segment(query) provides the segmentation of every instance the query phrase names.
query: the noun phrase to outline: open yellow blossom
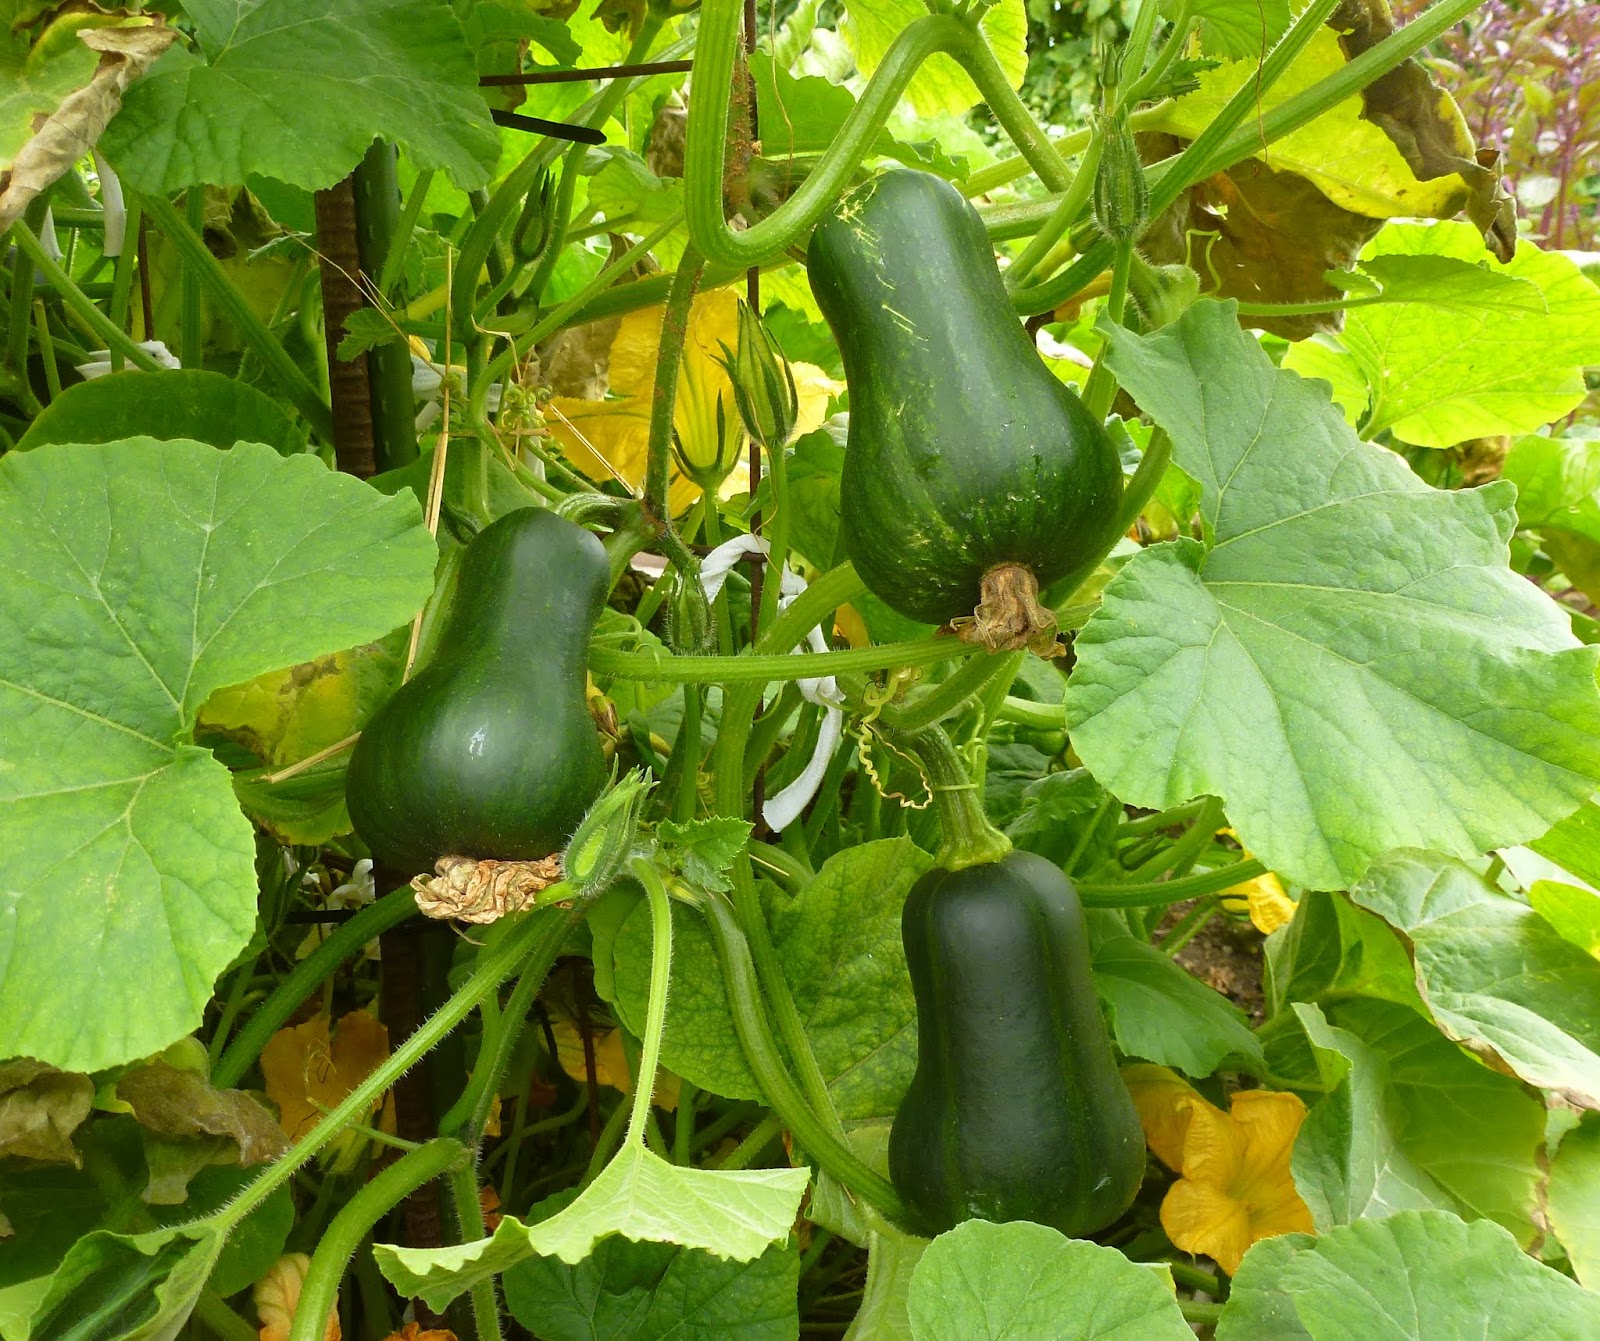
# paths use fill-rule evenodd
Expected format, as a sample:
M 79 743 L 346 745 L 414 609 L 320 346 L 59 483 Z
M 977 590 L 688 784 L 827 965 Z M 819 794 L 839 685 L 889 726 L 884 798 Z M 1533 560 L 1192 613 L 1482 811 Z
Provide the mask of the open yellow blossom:
M 1187 1252 L 1210 1256 L 1231 1276 L 1253 1242 L 1285 1232 L 1314 1232 L 1310 1212 L 1294 1187 L 1290 1166 L 1294 1141 L 1307 1110 L 1301 1100 L 1291 1093 L 1259 1090 L 1237 1092 L 1227 1113 L 1217 1108 L 1168 1068 L 1139 1064 L 1124 1067 L 1122 1073 L 1138 1110 L 1150 1149 L 1170 1168 L 1182 1175 L 1167 1192 L 1160 1210 L 1161 1224 L 1174 1245 Z
M 548 417 L 551 433 L 573 465 L 594 480 L 620 479 L 637 492 L 642 486 L 646 468 L 650 411 L 664 308 L 657 306 L 624 315 L 610 350 L 608 377 L 610 399 L 552 398 Z M 674 411 L 674 428 L 682 455 L 696 468 L 708 468 L 720 458 L 726 462 L 744 437 L 728 374 L 720 362 L 724 345 L 734 349 L 738 339 L 738 297 L 732 288 L 717 288 L 698 295 L 691 307 Z M 813 364 L 792 363 L 799 404 L 796 437 L 821 425 L 830 399 L 844 388 Z M 675 512 L 687 507 L 700 493 L 699 486 L 681 475 L 675 462 L 670 501 Z M 737 492 L 747 487 L 746 469 L 741 458 L 728 477 L 727 490 Z M 718 415 L 720 403 L 723 437 L 719 440 Z

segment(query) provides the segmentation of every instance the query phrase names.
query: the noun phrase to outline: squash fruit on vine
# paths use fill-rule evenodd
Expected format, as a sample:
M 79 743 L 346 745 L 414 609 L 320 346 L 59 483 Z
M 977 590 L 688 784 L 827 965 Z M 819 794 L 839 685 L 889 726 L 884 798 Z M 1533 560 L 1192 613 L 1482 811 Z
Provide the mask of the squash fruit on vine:
M 590 532 L 541 508 L 525 508 L 506 514 L 478 533 L 463 552 L 453 602 L 434 658 L 376 712 L 356 743 L 347 774 L 347 805 L 356 831 L 381 861 L 400 869 L 429 872 L 443 856 L 532 860 L 559 849 L 605 784 L 605 764 L 599 738 L 585 701 L 587 647 L 607 594 L 610 568 L 602 545 Z
M 1146 1164 L 1139 1118 L 1115 1062 L 1093 985 L 1084 919 L 1075 891 L 1058 867 L 1035 854 L 1012 852 L 998 861 L 927 873 L 912 887 L 904 908 L 901 930 L 917 1007 L 918 1057 L 916 1072 L 894 1120 L 889 1143 L 889 1172 L 919 1234 L 935 1235 L 968 1218 L 1035 1221 L 1080 1238 L 1117 1220 L 1135 1196 Z
M 1102 427 L 1041 361 L 1007 297 L 983 223 L 971 205 L 946 181 L 926 173 L 896 169 L 846 194 L 813 233 L 807 254 L 811 286 L 841 350 L 850 396 L 849 434 L 842 481 L 841 522 L 845 551 L 870 590 L 899 613 L 925 623 L 973 619 L 966 635 L 994 650 L 1022 647 L 1054 633 L 1054 619 L 1036 600 L 1038 590 L 1093 561 L 1113 542 L 1123 480 L 1118 455 Z

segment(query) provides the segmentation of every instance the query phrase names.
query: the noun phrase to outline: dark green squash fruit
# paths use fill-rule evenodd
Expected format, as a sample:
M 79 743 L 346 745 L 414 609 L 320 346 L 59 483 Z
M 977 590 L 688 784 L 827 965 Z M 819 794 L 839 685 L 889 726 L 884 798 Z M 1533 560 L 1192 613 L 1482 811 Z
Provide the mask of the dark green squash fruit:
M 1124 1213 L 1139 1187 L 1146 1161 L 1140 1121 L 1117 1068 L 1093 986 L 1084 918 L 1074 888 L 1055 865 L 1033 854 L 1014 852 L 997 862 L 925 874 L 911 889 L 903 911 L 902 934 L 916 1003 L 919 1032 L 917 1070 L 891 1127 L 889 1171 L 919 1233 L 933 1236 L 968 1218 L 1036 1221 L 1077 1238 L 1101 1229 Z
M 1122 484 L 1119 457 L 1103 429 L 1039 358 L 1004 289 L 986 232 L 976 211 L 950 184 L 930 174 L 896 170 L 875 178 L 845 196 L 814 232 L 807 252 L 810 283 L 841 350 L 850 396 L 849 436 L 842 481 L 841 520 L 845 551 L 870 590 L 899 613 L 925 623 L 972 616 L 980 601 L 1033 603 L 1031 594 L 1092 560 L 1112 543 Z M 992 647 L 1025 645 L 1025 635 L 1010 642 L 983 640 Z
M 401 870 L 431 872 L 443 855 L 509 859 L 538 859 L 560 848 L 604 785 L 605 769 L 600 742 L 585 700 L 588 642 L 607 595 L 609 573 L 606 553 L 592 533 L 541 508 L 526 508 L 502 516 L 473 539 L 462 555 L 454 600 L 434 658 L 379 709 L 362 732 L 351 757 L 346 786 L 348 808 L 356 831 L 380 860 Z

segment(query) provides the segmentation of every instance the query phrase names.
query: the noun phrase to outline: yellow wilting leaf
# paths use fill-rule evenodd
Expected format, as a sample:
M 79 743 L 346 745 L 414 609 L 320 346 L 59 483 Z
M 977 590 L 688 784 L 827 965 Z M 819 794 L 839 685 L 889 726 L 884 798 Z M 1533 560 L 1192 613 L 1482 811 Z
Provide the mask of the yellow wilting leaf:
M 1185 1251 L 1212 1257 L 1231 1276 L 1253 1242 L 1287 1232 L 1315 1232 L 1310 1212 L 1295 1189 L 1289 1165 L 1294 1141 L 1307 1110 L 1294 1094 L 1264 1090 L 1240 1091 L 1231 1098 L 1229 1112 L 1219 1110 L 1168 1068 L 1139 1064 L 1122 1068 L 1150 1146 L 1163 1163 L 1182 1175 L 1167 1192 L 1161 1207 L 1161 1223 L 1174 1245 Z
M 656 306 L 624 315 L 609 352 L 609 399 L 599 401 L 558 395 L 550 400 L 550 431 L 569 460 L 586 475 L 598 481 L 620 479 L 637 493 L 643 486 L 647 457 L 650 411 L 664 308 Z M 697 468 L 711 468 L 722 453 L 738 452 L 739 456 L 723 490 L 737 493 L 749 487 L 739 445 L 744 439 L 728 375 L 719 361 L 724 343 L 732 350 L 737 343 L 738 299 L 731 287 L 699 293 L 691 307 L 674 411 L 674 429 L 686 459 Z M 828 401 L 844 387 L 812 364 L 791 364 L 800 404 L 796 435 L 812 431 L 824 420 Z M 675 512 L 687 508 L 701 492 L 698 485 L 681 476 L 674 461 L 670 501 Z M 719 443 L 717 427 L 720 402 L 726 443 Z
M 288 1341 L 306 1275 L 310 1265 L 310 1257 L 303 1253 L 289 1253 L 280 1257 L 260 1280 L 255 1283 L 252 1293 L 260 1324 L 259 1333 L 260 1341 Z M 323 1341 L 341 1341 L 342 1334 L 338 1318 L 337 1294 L 324 1331 Z
M 595 1057 L 595 1073 L 597 1082 L 627 1095 L 632 1093 L 632 1080 L 620 1030 L 614 1028 L 592 1035 Z M 576 1026 L 568 1020 L 560 1019 L 551 1023 L 560 1063 L 568 1075 L 581 1083 L 587 1080 L 586 1062 L 582 1038 Z M 655 1105 L 667 1111 L 676 1111 L 680 1082 L 677 1076 L 661 1067 L 657 1074 L 652 1098 Z
M 330 1033 L 330 1018 L 322 1013 L 301 1024 L 278 1030 L 263 1049 L 260 1062 L 267 1094 L 278 1107 L 280 1124 L 292 1141 L 300 1139 L 390 1055 L 386 1027 L 366 1011 L 356 1011 L 341 1017 Z M 365 1144 L 361 1133 L 347 1132 L 331 1148 L 340 1157 L 353 1157 Z M 380 1130 L 394 1130 L 393 1094 L 385 1095 L 378 1123 Z

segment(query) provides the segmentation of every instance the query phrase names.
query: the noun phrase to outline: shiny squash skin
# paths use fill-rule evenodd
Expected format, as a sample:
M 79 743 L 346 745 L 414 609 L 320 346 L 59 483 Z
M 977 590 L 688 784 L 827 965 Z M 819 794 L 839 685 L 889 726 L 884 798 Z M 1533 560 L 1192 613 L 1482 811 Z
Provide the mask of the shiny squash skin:
M 608 593 L 609 569 L 604 548 L 590 532 L 543 509 L 527 507 L 499 518 L 472 540 L 463 554 L 454 598 L 435 658 L 393 695 L 368 722 L 352 754 L 346 785 L 348 808 L 356 831 L 380 860 L 402 872 L 432 871 L 438 857 L 534 859 L 560 849 L 604 784 L 605 768 L 600 742 L 585 700 L 588 642 Z
M 1006 293 L 981 218 L 952 185 L 927 173 L 898 170 L 880 175 L 845 196 L 813 233 L 807 254 L 811 286 L 841 350 L 850 396 L 850 419 L 841 495 L 841 525 L 846 552 L 870 591 L 906 617 L 936 624 L 974 612 L 985 572 L 1004 563 L 1029 569 L 1042 589 L 1110 546 L 1121 496 L 1122 473 L 1115 447 L 1075 394 L 1052 374 L 1035 350 Z
M 1055 865 L 1034 854 L 1013 852 L 998 862 L 926 874 L 911 888 L 901 927 L 916 1002 L 919 1034 L 917 1070 L 894 1120 L 889 1147 L 890 1174 L 918 1233 L 933 1236 L 968 1218 L 1036 1221 L 1076 1238 L 1093 1233 L 1120 1217 L 1136 1194 L 1146 1164 L 1140 1122 L 1118 1070 L 1093 986 L 1084 917 L 1072 885 Z

